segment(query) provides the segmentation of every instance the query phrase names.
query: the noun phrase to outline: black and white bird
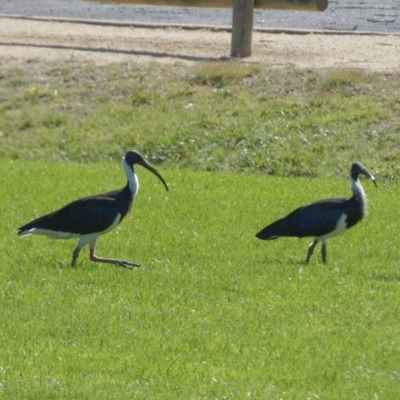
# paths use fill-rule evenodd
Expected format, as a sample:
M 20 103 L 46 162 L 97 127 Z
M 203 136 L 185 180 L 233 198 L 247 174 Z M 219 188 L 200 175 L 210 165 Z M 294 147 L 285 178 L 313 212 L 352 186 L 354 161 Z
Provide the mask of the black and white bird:
M 306 262 L 309 262 L 315 248 L 319 241 L 322 243 L 322 259 L 325 264 L 327 260 L 327 242 L 328 238 L 341 234 L 359 222 L 367 214 L 367 199 L 364 191 L 359 179 L 359 175 L 364 175 L 373 181 L 376 187 L 377 186 L 374 176 L 367 170 L 363 164 L 359 162 L 354 162 L 351 167 L 350 178 L 353 196 L 349 198 L 342 198 L 321 200 L 299 208 L 295 210 L 285 217 L 272 223 L 256 234 L 256 237 L 263 240 L 272 240 L 281 237 L 314 237 L 314 241 L 310 244 L 307 255 Z
M 90 259 L 95 262 L 109 263 L 128 268 L 136 267 L 140 264 L 134 264 L 123 260 L 99 257 L 94 254 L 98 238 L 114 229 L 124 218 L 130 210 L 134 199 L 139 189 L 139 182 L 134 169 L 135 164 L 140 165 L 149 170 L 160 179 L 168 192 L 168 185 L 156 169 L 144 159 L 142 155 L 135 151 L 128 151 L 123 158 L 122 165 L 127 177 L 127 183 L 124 188 L 102 194 L 86 197 L 72 202 L 58 210 L 38 218 L 20 227 L 17 235 L 24 236 L 35 234 L 45 235 L 50 238 L 63 239 L 78 238 L 79 242 L 73 253 L 72 266 L 75 266 L 81 249 L 88 243 L 90 248 Z

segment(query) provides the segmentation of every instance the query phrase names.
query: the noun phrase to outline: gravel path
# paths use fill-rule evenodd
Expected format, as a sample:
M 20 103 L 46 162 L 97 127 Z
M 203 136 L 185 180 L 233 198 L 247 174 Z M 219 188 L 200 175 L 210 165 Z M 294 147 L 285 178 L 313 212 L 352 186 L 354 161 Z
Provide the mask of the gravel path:
M 206 29 L 200 30 L 189 30 L 173 28 L 156 29 L 127 26 L 107 26 L 90 24 L 5 18 L 0 18 L 0 64 L 16 65 L 34 60 L 41 62 L 78 62 L 89 61 L 100 65 L 125 62 L 158 62 L 174 64 L 179 63 L 189 64 L 204 61 L 225 60 L 229 58 L 231 34 L 224 30 L 215 31 Z M 351 35 L 297 34 L 254 32 L 253 38 L 252 55 L 241 62 L 258 62 L 277 67 L 291 65 L 301 68 L 321 68 L 342 67 L 359 68 L 371 71 L 388 72 L 399 71 L 400 49 L 400 35 Z

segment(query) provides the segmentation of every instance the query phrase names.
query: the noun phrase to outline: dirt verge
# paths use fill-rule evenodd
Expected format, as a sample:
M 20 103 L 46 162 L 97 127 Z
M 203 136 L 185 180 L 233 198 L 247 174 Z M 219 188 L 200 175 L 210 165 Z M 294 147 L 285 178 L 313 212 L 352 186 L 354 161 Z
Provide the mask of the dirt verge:
M 229 59 L 231 32 L 205 29 L 189 30 L 178 28 L 144 28 L 128 26 L 109 26 L 91 24 L 7 18 L 0 18 L 0 62 L 15 65 L 38 59 L 44 62 L 51 61 L 89 61 L 101 65 L 128 62 L 146 63 L 151 62 L 192 64 L 197 62 Z M 339 35 L 315 33 L 303 34 L 276 33 L 255 31 L 253 35 L 252 56 L 240 61 L 262 63 L 277 67 L 291 65 L 301 68 L 358 68 L 378 72 L 395 72 L 400 70 L 400 35 Z

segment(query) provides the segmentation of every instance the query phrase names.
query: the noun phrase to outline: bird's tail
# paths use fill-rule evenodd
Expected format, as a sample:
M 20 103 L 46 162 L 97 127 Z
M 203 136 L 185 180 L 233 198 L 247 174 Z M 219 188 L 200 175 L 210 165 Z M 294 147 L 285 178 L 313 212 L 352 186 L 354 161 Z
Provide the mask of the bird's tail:
M 27 236 L 32 234 L 33 228 L 32 228 L 28 226 L 23 226 L 19 228 L 18 229 L 17 235 L 21 237 L 23 236 Z
M 46 218 L 48 216 L 45 216 L 38 218 L 18 228 L 18 232 L 17 235 L 20 236 L 25 236 L 30 235 L 35 232 L 34 231 L 34 230 L 40 227 L 41 227 L 40 222 Z
M 278 220 L 271 224 L 266 227 L 256 234 L 256 238 L 263 240 L 273 240 L 278 238 L 282 236 L 287 236 L 286 232 L 285 225 L 282 220 Z
M 28 230 L 18 230 L 17 235 L 21 237 L 30 235 L 32 233 Z

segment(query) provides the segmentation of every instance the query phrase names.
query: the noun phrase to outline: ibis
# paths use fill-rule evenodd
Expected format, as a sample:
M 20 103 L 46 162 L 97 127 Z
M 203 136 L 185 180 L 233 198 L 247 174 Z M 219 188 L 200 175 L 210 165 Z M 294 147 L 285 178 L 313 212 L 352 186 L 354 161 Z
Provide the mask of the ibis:
M 140 165 L 148 170 L 158 177 L 168 192 L 168 185 L 158 171 L 137 151 L 128 151 L 121 162 L 127 178 L 127 185 L 121 189 L 87 197 L 74 201 L 53 212 L 38 218 L 20 227 L 18 233 L 19 237 L 34 234 L 45 235 L 50 238 L 63 239 L 78 238 L 79 242 L 72 255 L 72 266 L 75 266 L 81 249 L 88 244 L 90 249 L 90 260 L 95 262 L 108 263 L 127 268 L 134 268 L 140 265 L 118 259 L 100 257 L 95 254 L 95 248 L 99 237 L 113 230 L 124 218 L 130 210 L 139 188 L 139 181 L 134 169 L 134 165 Z
M 320 200 L 296 209 L 285 217 L 274 222 L 269 225 L 256 234 L 256 237 L 263 240 L 272 240 L 281 237 L 314 237 L 313 242 L 309 246 L 306 261 L 308 263 L 318 243 L 322 242 L 322 260 L 325 264 L 327 260 L 327 242 L 328 238 L 336 236 L 344 232 L 355 225 L 364 218 L 367 212 L 367 199 L 364 191 L 359 179 L 359 175 L 364 175 L 370 179 L 377 186 L 374 176 L 370 173 L 362 163 L 358 162 L 354 162 L 351 167 L 350 178 L 353 196 L 349 198 L 340 198 Z

